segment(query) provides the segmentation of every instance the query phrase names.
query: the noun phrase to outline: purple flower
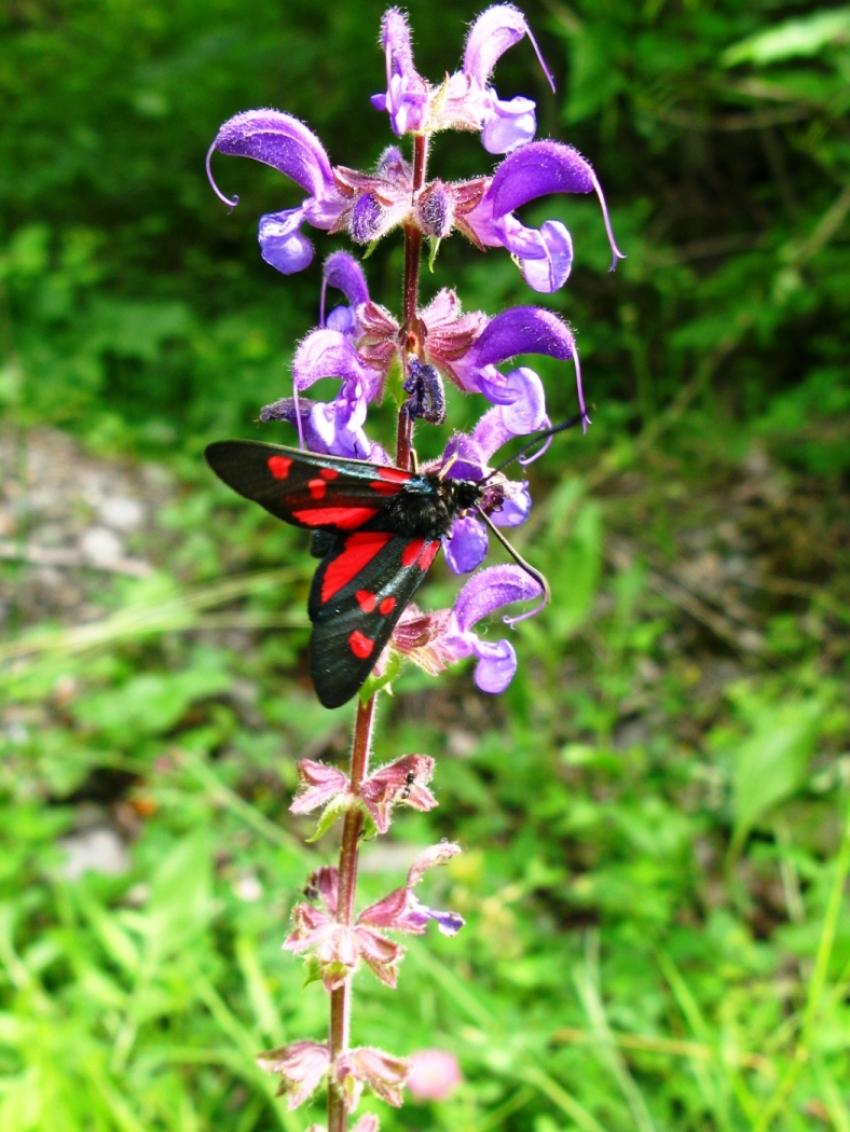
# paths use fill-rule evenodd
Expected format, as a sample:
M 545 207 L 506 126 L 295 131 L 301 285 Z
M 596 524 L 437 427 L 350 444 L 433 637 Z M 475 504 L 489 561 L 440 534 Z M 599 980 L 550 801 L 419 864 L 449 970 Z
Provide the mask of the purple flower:
M 393 132 L 399 137 L 410 131 L 416 132 L 422 129 L 428 94 L 428 84 L 418 73 L 413 62 L 409 25 L 405 14 L 396 8 L 391 8 L 385 13 L 382 21 L 380 42 L 385 51 L 387 91 L 383 94 L 374 95 L 371 100 L 373 106 L 380 111 L 388 111 Z
M 290 1110 L 297 1108 L 314 1093 L 324 1078 L 330 1065 L 330 1053 L 326 1044 L 303 1040 L 259 1054 L 256 1060 L 261 1068 L 282 1078 L 276 1095 L 287 1094 L 287 1105 Z
M 407 1085 L 411 1095 L 420 1101 L 443 1101 L 453 1094 L 461 1084 L 463 1079 L 459 1064 L 454 1054 L 438 1048 L 418 1050 L 409 1057 L 411 1067 Z
M 541 384 L 534 371 L 524 367 L 504 374 L 496 366 L 514 356 L 531 352 L 574 362 L 581 410 L 586 420 L 578 357 L 572 332 L 556 314 L 537 307 L 514 307 L 490 319 L 481 312 L 463 313 L 455 293 L 444 288 L 418 316 L 422 335 L 417 345 L 421 355 L 411 354 L 405 389 L 410 395 L 409 413 L 434 422 L 443 416 L 443 395 L 434 369 L 442 372 L 464 391 L 480 393 L 503 410 L 498 417 L 489 418 L 490 425 L 499 424 L 502 440 L 490 443 L 488 455 L 512 436 L 524 435 L 548 424 Z M 392 362 L 398 357 L 398 324 L 384 308 L 371 301 L 359 266 L 346 253 L 338 253 L 326 263 L 324 300 L 328 286 L 339 286 L 351 305 L 335 307 L 325 319 L 326 325 L 310 332 L 297 349 L 293 365 L 295 395 L 265 407 L 259 417 L 263 421 L 284 419 L 297 426 L 301 444 L 311 450 L 388 463 L 389 459 L 381 447 L 370 442 L 363 431 L 368 405 L 381 399 Z M 320 379 L 332 377 L 340 382 L 339 395 L 329 403 L 306 402 L 300 395 Z
M 427 785 L 433 773 L 435 759 L 424 755 L 413 754 L 404 756 L 370 775 L 361 785 L 360 795 L 380 834 L 386 833 L 390 824 L 391 813 L 395 805 L 401 803 L 423 812 L 436 808 L 437 802 Z
M 505 51 L 525 37 L 530 40 L 548 82 L 554 91 L 554 82 L 523 13 L 512 5 L 499 3 L 485 10 L 474 22 L 467 37 L 462 68 L 438 86 L 431 85 L 417 72 L 413 60 L 409 27 L 405 16 L 395 8 L 387 11 L 382 22 L 381 41 L 385 53 L 387 72 L 387 92 L 371 97 L 372 106 L 388 113 L 393 131 L 398 137 L 408 132 L 430 134 L 449 129 L 481 132 L 484 148 L 492 154 L 505 153 L 533 139 L 536 128 L 535 103 L 522 96 L 504 102 L 489 84 L 496 64 Z
M 358 1105 L 364 1084 L 390 1105 L 400 1108 L 403 1102 L 402 1090 L 409 1074 L 409 1063 L 406 1059 L 397 1057 L 374 1047 L 356 1047 L 341 1054 L 336 1058 L 333 1069 L 333 1076 L 342 1095 L 346 1111 L 352 1112 Z
M 367 281 L 360 263 L 347 253 L 339 250 L 327 258 L 323 267 L 320 309 L 320 327 L 336 330 L 351 337 L 357 328 L 357 309 L 369 301 L 369 293 Z M 326 313 L 327 292 L 330 287 L 342 292 L 348 302 L 348 306 L 340 305 Z
M 532 289 L 548 294 L 560 288 L 569 276 L 572 262 L 572 244 L 568 229 L 559 221 L 547 221 L 538 229 L 525 227 L 513 214 L 514 210 L 531 201 L 555 193 L 596 193 L 601 207 L 606 231 L 612 252 L 611 271 L 624 255 L 617 247 L 601 186 L 591 166 L 573 147 L 552 141 L 541 141 L 528 144 L 510 155 L 500 164 L 482 198 L 471 209 L 457 209 L 456 225 L 474 242 L 485 247 L 503 246 L 520 261 L 523 277 Z
M 485 568 L 472 576 L 459 593 L 452 611 L 442 610 L 426 616 L 412 606 L 407 609 L 393 635 L 393 647 L 432 674 L 436 674 L 450 664 L 473 656 L 477 661 L 473 680 L 480 690 L 494 694 L 502 693 L 511 682 L 517 667 L 516 653 L 508 640 L 491 641 L 476 634 L 473 629 L 480 621 L 506 606 L 535 598 L 544 598 L 531 610 L 519 616 L 502 619 L 510 626 L 537 613 L 545 605 L 546 592 L 539 582 L 520 566 L 512 564 Z
M 383 934 L 384 930 L 421 934 L 432 919 L 444 934 L 453 934 L 463 926 L 463 919 L 455 913 L 433 910 L 421 903 L 411 891 L 429 868 L 445 864 L 461 850 L 457 845 L 442 842 L 419 854 L 409 871 L 406 885 L 366 908 L 351 926 L 337 920 L 339 901 L 339 874 L 335 867 L 322 867 L 311 876 L 310 886 L 319 904 L 301 903 L 292 910 L 293 929 L 282 946 L 295 954 L 309 954 L 315 961 L 326 989 L 330 991 L 342 985 L 362 960 L 382 982 L 392 987 L 396 985 L 398 967 L 405 949 Z M 430 808 L 424 795 L 422 809 Z
M 481 509 L 497 527 L 514 527 L 525 521 L 531 509 L 531 502 L 526 483 L 511 481 L 501 474 L 492 477 L 490 463 L 493 454 L 507 442 L 516 437 L 548 426 L 549 421 L 544 408 L 542 383 L 533 370 L 521 368 L 508 375 L 507 381 L 516 399 L 488 410 L 470 434 L 457 434 L 451 438 L 440 461 L 450 477 L 479 482 L 488 478 L 490 483 L 481 500 Z M 486 557 L 489 542 L 487 528 L 473 513 L 456 518 L 444 543 L 447 563 L 455 573 L 466 573 L 476 568 Z
M 397 325 L 387 311 L 370 301 L 366 280 L 360 265 L 347 253 L 339 252 L 329 256 L 324 266 L 319 327 L 306 336 L 297 349 L 292 367 L 294 395 L 264 407 L 260 413 L 260 421 L 285 420 L 297 427 L 300 445 L 312 451 L 369 460 L 384 464 L 391 462 L 383 448 L 369 441 L 363 429 L 368 403 L 382 394 L 385 376 L 397 348 L 395 340 Z M 316 402 L 304 399 L 299 395 L 324 377 L 340 380 L 339 394 L 331 402 Z M 349 304 L 338 306 L 325 315 L 328 288 L 340 289 Z M 362 353 L 357 344 L 362 341 Z
M 512 645 L 506 639 L 494 641 L 480 637 L 473 630 L 479 621 L 506 605 L 543 596 L 539 583 L 520 567 L 515 565 L 489 567 L 479 572 L 463 587 L 454 604 L 451 621 L 446 636 L 445 646 L 458 660 L 473 655 L 477 660 L 473 681 L 481 691 L 496 694 L 503 692 L 511 682 L 517 667 L 516 655 Z M 520 618 L 504 620 L 510 625 Z
M 532 100 L 519 96 L 507 101 L 500 100 L 495 90 L 488 84 L 498 59 L 512 46 L 527 36 L 530 41 L 551 89 L 555 89 L 554 79 L 546 64 L 524 15 L 513 5 L 501 4 L 490 7 L 479 16 L 471 27 L 465 46 L 462 71 L 448 79 L 443 113 L 450 126 L 461 128 L 471 120 L 471 128 L 481 130 L 483 147 L 491 154 L 506 153 L 530 141 L 536 132 L 535 104 Z
M 303 759 L 298 763 L 299 789 L 290 807 L 290 812 L 298 814 L 306 814 L 347 792 L 349 784 L 348 776 L 336 768 L 315 760 Z
M 333 229 L 347 203 L 337 186 L 329 159 L 319 140 L 305 125 L 286 113 L 271 109 L 258 109 L 237 114 L 222 125 L 208 151 L 206 162 L 210 183 L 217 196 L 232 208 L 238 204 L 239 197 L 228 198 L 218 188 L 211 172 L 211 159 L 214 152 L 252 158 L 276 169 L 296 182 L 308 194 L 300 207 L 262 216 L 258 232 L 262 258 L 285 275 L 303 270 L 313 259 L 313 245 L 299 230 L 304 222 L 325 231 Z
M 513 435 L 525 434 L 548 424 L 541 386 L 499 371 L 497 365 L 521 354 L 538 354 L 574 362 L 579 402 L 584 419 L 588 420 L 583 395 L 579 360 L 572 331 L 558 316 L 543 308 L 527 306 L 507 309 L 491 319 L 482 312 L 464 313 L 454 291 L 443 288 L 420 314 L 422 338 L 418 345 L 423 361 L 434 366 L 463 391 L 481 393 L 493 404 L 513 407 L 506 417 Z
M 392 892 L 363 911 L 358 919 L 358 924 L 374 928 L 422 935 L 431 921 L 436 922 L 441 934 L 454 935 L 464 926 L 464 919 L 457 913 L 432 909 L 423 904 L 412 891 L 429 869 L 446 864 L 462 850 L 454 843 L 443 841 L 421 852 L 410 867 L 406 885 Z
M 511 380 L 497 369 L 497 365 L 518 355 L 531 353 L 548 356 L 561 360 L 572 360 L 575 368 L 578 398 L 583 418 L 587 418 L 582 386 L 579 360 L 573 335 L 568 326 L 555 314 L 541 307 L 512 307 L 491 319 L 466 352 L 452 361 L 450 374 L 462 389 L 481 393 L 495 404 L 515 404 L 530 387 Z M 518 405 L 516 419 L 517 423 L 524 410 Z M 537 412 L 532 405 L 531 413 Z
M 281 111 L 262 109 L 240 113 L 223 124 L 207 153 L 207 171 L 211 186 L 220 200 L 234 208 L 240 198 L 228 198 L 218 189 L 211 172 L 211 157 L 216 150 L 229 155 L 248 157 L 268 165 L 294 180 L 308 195 L 298 208 L 261 216 L 258 232 L 262 258 L 285 275 L 304 270 L 313 259 L 313 245 L 300 231 L 303 222 L 332 233 L 346 228 L 354 242 L 369 244 L 406 220 L 413 212 L 412 171 L 396 147 L 390 147 L 380 156 L 375 173 L 364 173 L 341 166 L 333 167 L 319 140 L 300 121 Z
M 260 422 L 285 421 L 297 427 L 301 447 L 312 452 L 366 460 L 377 464 L 388 465 L 392 463 L 388 453 L 382 446 L 369 440 L 362 426 L 366 415 L 366 405 L 360 386 L 343 384 L 339 395 L 333 402 L 319 402 L 304 398 L 284 398 L 260 409 L 259 418 Z

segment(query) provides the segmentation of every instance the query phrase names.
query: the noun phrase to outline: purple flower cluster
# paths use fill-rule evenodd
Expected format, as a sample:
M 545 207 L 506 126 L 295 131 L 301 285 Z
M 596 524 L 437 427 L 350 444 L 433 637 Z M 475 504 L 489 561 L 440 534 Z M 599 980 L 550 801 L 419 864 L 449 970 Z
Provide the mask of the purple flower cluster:
M 305 223 L 330 233 L 347 232 L 353 243 L 370 245 L 401 225 L 413 225 L 426 237 L 438 242 L 457 230 L 479 248 L 504 247 L 519 265 L 525 282 L 537 292 L 551 293 L 563 286 L 571 271 L 573 252 L 570 233 L 560 220 L 548 220 L 539 228 L 525 227 L 514 211 L 533 200 L 559 193 L 595 193 L 599 201 L 612 253 L 612 270 L 622 254 L 616 245 L 602 189 L 591 166 L 573 147 L 553 141 L 519 143 L 491 175 L 458 182 L 432 181 L 418 190 L 414 185 L 412 168 L 394 145 L 383 152 L 372 174 L 333 165 L 317 137 L 295 117 L 276 110 L 262 109 L 238 114 L 222 125 L 207 154 L 207 170 L 213 189 L 223 202 L 234 208 L 240 199 L 222 194 L 211 174 L 212 153 L 249 157 L 274 168 L 295 182 L 308 194 L 299 207 L 261 216 L 258 236 L 263 259 L 285 275 L 296 273 L 310 265 L 314 252 L 312 242 L 300 231 Z
M 387 92 L 373 97 L 372 104 L 388 113 L 394 134 L 432 135 L 447 128 L 480 132 L 487 152 L 508 154 L 493 174 L 455 183 L 431 180 L 416 188 L 412 167 L 395 145 L 385 150 L 371 174 L 332 164 L 319 140 L 302 122 L 279 110 L 263 109 L 238 114 L 222 125 L 208 152 L 207 169 L 215 192 L 232 207 L 239 199 L 224 196 L 213 181 L 210 163 L 214 152 L 247 157 L 274 167 L 301 187 L 306 196 L 299 207 L 261 217 L 258 237 L 263 258 L 284 275 L 305 269 L 313 258 L 313 245 L 301 230 L 305 224 L 331 233 L 346 232 L 356 244 L 370 244 L 400 226 L 417 230 L 436 245 L 457 230 L 479 248 L 502 247 L 510 252 L 531 289 L 547 294 L 561 287 L 570 273 L 573 241 L 560 220 L 547 220 L 538 230 L 524 226 L 514 214 L 524 203 L 555 193 L 596 193 L 613 253 L 612 268 L 621 254 L 614 239 L 602 190 L 591 166 L 574 148 L 554 141 L 533 141 L 536 125 L 533 101 L 523 98 L 501 101 L 490 82 L 495 63 L 510 46 L 528 37 L 548 79 L 552 81 L 524 15 L 511 5 L 497 5 L 482 13 L 469 30 L 461 69 L 434 87 L 415 71 L 407 18 L 396 8 L 385 13 L 381 34 L 387 69 Z M 390 377 L 401 369 L 406 400 L 401 409 L 412 419 L 440 423 L 445 414 L 444 379 L 466 393 L 482 395 L 491 405 L 470 435 L 455 435 L 433 467 L 447 476 L 479 481 L 490 475 L 490 461 L 507 442 L 549 426 L 542 383 L 533 368 L 499 368 L 519 355 L 537 354 L 573 362 L 582 426 L 589 424 L 574 336 L 564 321 L 550 311 L 536 306 L 514 307 L 490 317 L 482 311 L 464 312 L 455 290 L 444 288 L 404 328 L 388 309 L 372 300 L 362 266 L 346 252 L 335 252 L 324 262 L 320 322 L 300 343 L 293 362 L 293 394 L 261 410 L 261 421 L 283 420 L 295 425 L 302 448 L 389 465 L 391 456 L 365 432 L 369 409 L 384 399 Z M 447 563 L 458 574 L 477 568 L 487 553 L 488 534 L 478 517 L 458 517 L 445 543 Z M 481 618 L 496 611 L 508 592 L 528 596 L 529 580 L 518 567 L 503 567 L 509 586 L 480 581 L 475 604 Z M 492 519 L 498 527 L 524 522 L 531 505 L 526 485 L 501 479 L 502 491 Z M 482 645 L 455 615 L 451 631 L 432 645 L 445 662 L 478 653 Z M 475 680 L 483 690 L 498 691 L 507 686 L 513 649 L 499 641 L 503 677 L 495 680 L 481 657 Z M 326 377 L 339 383 L 332 401 L 315 401 L 305 394 Z M 340 293 L 344 301 L 327 310 L 330 290 Z
M 507 445 L 551 429 L 542 380 L 532 367 L 513 363 L 518 356 L 541 356 L 572 364 L 582 427 L 589 425 L 575 336 L 563 319 L 541 306 L 523 305 L 492 314 L 464 310 L 454 289 L 443 288 L 423 307 L 417 302 L 420 246 L 430 244 L 432 263 L 442 240 L 458 232 L 479 249 L 507 249 L 531 290 L 548 295 L 564 285 L 572 268 L 572 239 L 560 219 L 527 228 L 515 213 L 530 201 L 560 193 L 596 194 L 612 253 L 612 269 L 622 254 L 616 245 L 602 189 L 590 164 L 572 147 L 552 140 L 536 140 L 535 102 L 522 96 L 503 101 L 492 84 L 493 69 L 505 50 L 527 38 L 551 86 L 553 81 L 523 13 L 507 3 L 483 11 L 469 29 L 460 69 L 434 86 L 415 70 L 408 19 L 395 7 L 384 13 L 380 41 L 386 61 L 386 90 L 372 97 L 372 106 L 388 115 L 395 138 L 411 137 L 415 159 L 410 163 L 396 144 L 388 147 L 368 173 L 331 163 L 322 143 L 304 124 L 278 109 L 257 109 L 236 115 L 222 125 L 207 154 L 207 172 L 215 193 L 232 208 L 239 202 L 219 190 L 210 169 L 214 153 L 246 157 L 273 167 L 297 184 L 304 194 L 299 206 L 260 217 L 259 240 L 262 258 L 285 276 L 307 268 L 315 254 L 305 226 L 331 234 L 346 233 L 355 244 L 369 247 L 393 230 L 404 231 L 406 257 L 403 312 L 400 318 L 372 298 L 361 264 L 345 251 L 332 252 L 323 263 L 319 323 L 299 343 L 292 362 L 292 393 L 260 410 L 261 421 L 285 421 L 295 429 L 302 449 L 387 467 L 395 462 L 366 428 L 374 408 L 394 401 L 399 439 L 397 459 L 407 468 L 414 426 L 442 423 L 446 415 L 446 383 L 485 402 L 480 419 L 468 433 L 452 433 L 441 455 L 421 469 L 438 477 L 481 484 L 479 504 L 455 517 L 442 542 L 449 569 L 469 575 L 451 608 L 425 612 L 410 603 L 397 622 L 390 645 L 372 671 L 388 681 L 399 658 L 408 658 L 432 675 L 457 661 L 472 659 L 477 688 L 497 695 L 509 686 L 518 665 L 510 640 L 480 634 L 480 622 L 516 603 L 536 601 L 530 612 L 504 620 L 509 626 L 541 609 L 549 593 L 542 578 L 517 556 L 513 564 L 483 567 L 490 537 L 525 521 L 532 506 L 527 481 L 507 477 L 499 460 Z M 283 947 L 308 959 L 310 972 L 334 997 L 364 964 L 381 982 L 394 987 L 403 950 L 391 934 L 422 934 L 432 922 L 446 935 L 463 927 L 460 915 L 427 907 L 414 892 L 428 869 L 449 863 L 460 848 L 444 841 L 417 856 L 403 885 L 355 915 L 351 859 L 344 844 L 355 847 L 360 836 L 386 833 L 399 804 L 427 812 L 437 804 L 428 786 L 435 760 L 411 753 L 375 771 L 342 771 L 308 758 L 299 765 L 301 786 L 290 808 L 300 816 L 320 809 L 316 837 L 342 818 L 344 827 L 340 868 L 321 867 L 312 874 Z M 304 1102 L 324 1081 L 349 1114 L 366 1085 L 392 1105 L 399 1105 L 410 1064 L 376 1048 L 300 1041 L 261 1055 L 260 1064 L 279 1076 L 291 1108 Z M 425 178 L 429 139 L 449 129 L 480 133 L 484 150 L 504 157 L 491 173 L 459 182 Z M 378 1132 L 378 1119 L 367 1115 L 356 1126 L 357 1132 Z M 330 398 L 314 399 L 314 387 L 332 381 Z

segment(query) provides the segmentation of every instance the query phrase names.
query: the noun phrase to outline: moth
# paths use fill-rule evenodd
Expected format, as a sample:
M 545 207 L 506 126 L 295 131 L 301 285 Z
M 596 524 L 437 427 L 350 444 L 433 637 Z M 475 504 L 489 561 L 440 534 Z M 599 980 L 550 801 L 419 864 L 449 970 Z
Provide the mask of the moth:
M 487 512 L 499 509 L 499 484 L 492 479 L 504 464 L 480 481 L 448 478 L 446 470 L 415 472 L 355 459 L 319 454 L 263 442 L 231 440 L 212 443 L 206 450 L 206 460 L 221 480 L 243 497 L 255 501 L 278 519 L 313 532 L 313 553 L 321 559 L 313 579 L 308 604 L 311 622 L 310 673 L 320 702 L 329 709 L 344 704 L 356 694 L 372 670 L 402 614 L 426 576 L 455 517 L 473 509 L 520 564 L 547 590 L 545 579 L 518 555 L 490 520 Z M 579 422 L 579 417 L 537 435 L 518 455 L 549 435 Z

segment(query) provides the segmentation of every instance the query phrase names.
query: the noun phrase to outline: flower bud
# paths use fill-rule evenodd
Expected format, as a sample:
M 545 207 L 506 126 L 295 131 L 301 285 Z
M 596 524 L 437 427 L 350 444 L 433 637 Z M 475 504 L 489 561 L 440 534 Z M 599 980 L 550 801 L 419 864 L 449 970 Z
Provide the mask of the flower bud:
M 415 207 L 414 215 L 417 223 L 424 235 L 438 239 L 442 239 L 451 233 L 454 222 L 454 199 L 446 187 L 441 181 L 434 181 L 425 187 L 419 195 Z

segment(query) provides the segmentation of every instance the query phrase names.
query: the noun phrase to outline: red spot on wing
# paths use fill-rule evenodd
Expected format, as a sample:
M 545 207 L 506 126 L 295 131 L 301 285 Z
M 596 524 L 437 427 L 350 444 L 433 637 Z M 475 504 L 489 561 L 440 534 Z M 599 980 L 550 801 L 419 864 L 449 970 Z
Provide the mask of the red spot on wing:
M 417 566 L 423 571 L 428 571 L 435 558 L 440 546 L 439 540 L 431 540 L 426 542 L 419 555 L 417 561 Z
M 315 500 L 321 500 L 326 495 L 327 489 L 327 483 L 326 479 L 317 477 L 309 480 L 307 485 L 310 496 Z
M 339 555 L 330 562 L 323 576 L 321 590 L 321 601 L 325 603 L 354 578 L 386 545 L 393 536 L 390 532 L 363 532 L 353 534 L 347 538 Z
M 348 642 L 351 650 L 358 659 L 367 659 L 371 654 L 374 648 L 374 640 L 367 637 L 359 630 L 355 630 L 349 635 Z
M 295 520 L 307 526 L 324 526 L 335 527 L 342 530 L 353 530 L 362 525 L 377 514 L 378 508 L 336 506 L 293 510 L 292 515 Z
M 271 455 L 267 461 L 267 465 L 274 478 L 282 480 L 287 478 L 293 463 L 293 459 L 279 455 Z
M 365 613 L 372 613 L 376 607 L 377 599 L 375 594 L 365 590 L 358 590 L 355 594 L 355 598 L 361 610 Z
M 410 540 L 405 547 L 401 556 L 402 566 L 409 567 L 415 564 L 424 546 L 425 540 L 421 538 Z
M 421 538 L 411 540 L 405 547 L 402 553 L 401 560 L 404 567 L 416 566 L 424 572 L 430 567 L 439 549 L 440 543 L 439 539 L 428 539 Z
M 390 496 L 398 494 L 400 488 L 398 483 L 379 480 L 369 482 L 369 488 L 376 494 L 383 496 Z
M 376 469 L 379 478 L 386 481 L 401 484 L 407 482 L 411 478 L 411 473 L 398 468 L 383 466 L 378 466 Z
M 378 608 L 381 615 L 386 616 L 392 612 L 396 605 L 396 598 L 389 596 L 383 599 Z
M 319 475 L 326 480 L 332 480 L 338 478 L 340 473 L 338 469 L 327 467 L 320 469 Z

